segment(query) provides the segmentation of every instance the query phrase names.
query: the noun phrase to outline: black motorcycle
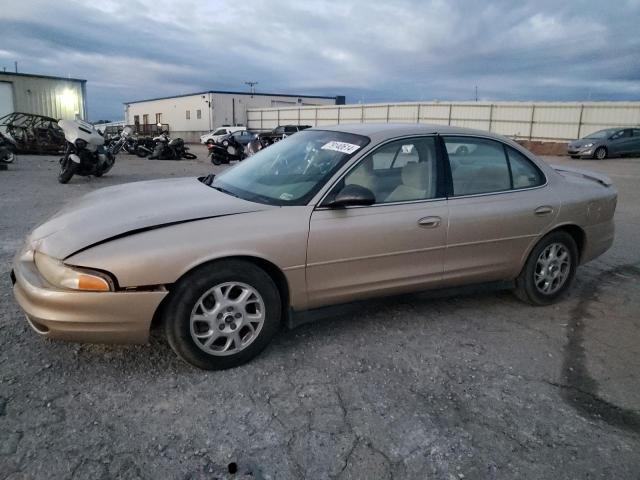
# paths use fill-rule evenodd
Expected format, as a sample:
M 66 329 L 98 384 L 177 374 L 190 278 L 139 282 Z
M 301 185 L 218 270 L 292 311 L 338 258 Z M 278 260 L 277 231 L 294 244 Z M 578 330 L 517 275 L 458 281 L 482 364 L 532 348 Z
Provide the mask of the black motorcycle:
M 181 138 L 170 139 L 168 132 L 164 131 L 160 136 L 154 138 L 156 145 L 152 154 L 148 157 L 149 159 L 168 160 L 173 160 L 188 159 L 192 160 L 197 158 L 197 156 L 189 152 L 189 149 Z
M 216 142 L 211 139 L 206 143 L 211 161 L 214 165 L 228 164 L 232 161 L 242 161 L 248 156 L 244 145 L 237 140 L 233 135 L 227 135 L 217 142 Z
M 156 143 L 152 137 L 148 136 L 144 136 L 142 137 L 137 137 L 137 141 L 136 148 L 134 153 L 139 157 L 144 158 L 150 155 L 155 151 Z

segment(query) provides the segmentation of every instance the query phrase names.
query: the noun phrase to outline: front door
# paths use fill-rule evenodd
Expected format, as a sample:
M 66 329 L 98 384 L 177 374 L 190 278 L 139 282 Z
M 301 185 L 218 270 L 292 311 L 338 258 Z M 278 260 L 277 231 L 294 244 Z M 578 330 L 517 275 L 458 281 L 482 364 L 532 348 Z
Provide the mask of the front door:
M 453 190 L 449 199 L 449 227 L 443 284 L 449 286 L 479 282 L 512 279 L 519 273 L 526 252 L 539 235 L 553 220 L 558 213 L 559 203 L 545 183 L 544 175 L 532 162 L 514 148 L 491 139 L 459 136 L 444 136 L 444 141 L 450 164 Z
M 357 184 L 371 190 L 377 200 L 374 205 L 334 209 L 321 206 L 313 212 L 310 221 L 306 273 L 309 304 L 310 308 L 380 295 L 408 292 L 432 285 L 441 280 L 448 219 L 448 208 L 438 178 L 435 136 L 408 138 L 387 143 L 363 159 L 338 182 L 327 198 L 332 198 L 344 185 Z

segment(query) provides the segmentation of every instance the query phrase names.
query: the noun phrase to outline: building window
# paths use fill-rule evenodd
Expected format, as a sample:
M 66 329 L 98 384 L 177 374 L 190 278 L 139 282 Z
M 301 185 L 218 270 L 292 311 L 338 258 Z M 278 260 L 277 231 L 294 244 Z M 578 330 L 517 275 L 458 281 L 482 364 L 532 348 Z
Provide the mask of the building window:
M 201 111 L 199 108 L 196 112 L 197 119 L 201 119 L 202 115 L 201 116 Z
M 143 124 L 146 125 L 149 123 L 149 115 L 147 114 L 143 114 Z
M 161 119 L 162 113 L 157 113 L 155 114 L 156 124 L 162 123 Z
M 186 119 L 189 120 L 190 120 L 190 110 L 186 110 Z
M 136 124 L 136 125 L 140 123 L 140 120 L 139 115 L 134 115 L 134 124 Z

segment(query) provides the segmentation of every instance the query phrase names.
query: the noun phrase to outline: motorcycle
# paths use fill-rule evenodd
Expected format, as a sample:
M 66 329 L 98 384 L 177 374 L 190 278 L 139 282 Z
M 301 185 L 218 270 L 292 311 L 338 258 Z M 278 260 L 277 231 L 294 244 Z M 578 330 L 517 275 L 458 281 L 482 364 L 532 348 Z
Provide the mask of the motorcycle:
M 63 130 L 65 138 L 65 154 L 60 160 L 60 172 L 58 176 L 58 182 L 67 184 L 74 175 L 87 176 L 92 175 L 100 177 L 109 171 L 115 163 L 115 157 L 121 150 L 131 132 L 131 127 L 125 127 L 117 140 L 109 143 L 108 147 L 105 147 L 105 138 L 90 124 L 80 120 L 61 120 L 57 123 Z
M 135 153 L 138 157 L 144 158 L 153 153 L 155 149 L 156 143 L 153 138 L 147 136 L 142 137 L 137 137 L 137 142 L 136 146 Z
M 211 158 L 211 162 L 215 165 L 228 164 L 232 161 L 242 161 L 248 156 L 244 145 L 239 142 L 231 135 L 227 135 L 217 142 L 216 142 L 211 139 L 207 141 L 206 145 L 209 152 L 208 154 Z
M 179 160 L 183 158 L 192 160 L 197 158 L 197 156 L 189 152 L 189 147 L 186 146 L 181 138 L 170 139 L 167 131 L 163 131 L 161 134 L 153 139 L 157 143 L 153 152 L 148 158 L 150 159 L 167 160 Z
M 8 132 L 6 133 L 0 133 L 0 165 L 4 165 L 9 164 L 14 162 L 16 157 L 17 146 L 15 141 Z

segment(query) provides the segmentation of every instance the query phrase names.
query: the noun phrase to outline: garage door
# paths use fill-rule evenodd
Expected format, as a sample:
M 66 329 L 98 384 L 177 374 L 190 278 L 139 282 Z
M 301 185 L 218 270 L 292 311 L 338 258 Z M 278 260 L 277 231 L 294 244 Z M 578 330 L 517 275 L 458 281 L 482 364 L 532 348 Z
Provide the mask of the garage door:
M 1 117 L 9 113 L 14 113 L 13 95 L 12 84 L 7 82 L 0 82 L 0 117 Z

